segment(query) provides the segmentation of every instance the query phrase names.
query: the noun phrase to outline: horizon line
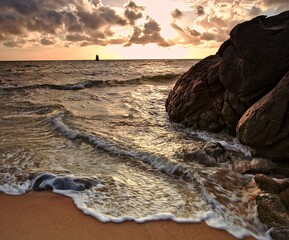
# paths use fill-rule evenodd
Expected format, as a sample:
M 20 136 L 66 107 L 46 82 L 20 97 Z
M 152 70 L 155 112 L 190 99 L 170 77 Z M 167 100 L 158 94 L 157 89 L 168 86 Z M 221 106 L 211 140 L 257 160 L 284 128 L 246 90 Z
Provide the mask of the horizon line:
M 143 60 L 200 60 L 203 58 L 136 58 L 118 59 L 114 58 L 112 59 L 101 59 L 98 61 L 118 61 Z M 0 62 L 17 62 L 34 61 L 71 61 L 97 61 L 94 59 L 22 59 L 16 60 L 18 59 L 8 60 L 1 60 L 0 58 Z

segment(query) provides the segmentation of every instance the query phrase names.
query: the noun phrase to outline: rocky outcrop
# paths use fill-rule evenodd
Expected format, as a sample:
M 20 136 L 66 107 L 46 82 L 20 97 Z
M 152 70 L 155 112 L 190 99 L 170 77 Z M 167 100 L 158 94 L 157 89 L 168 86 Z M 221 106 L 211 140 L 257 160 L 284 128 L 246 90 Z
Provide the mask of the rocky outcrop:
M 238 137 L 241 142 L 255 148 L 255 155 L 260 155 L 269 158 L 276 158 L 280 159 L 288 157 L 289 141 L 289 71 L 282 79 L 277 86 L 247 110 L 240 120 L 237 126 L 237 133 Z
M 221 115 L 221 111 L 224 95 L 222 94 L 225 90 L 219 79 L 219 68 L 222 58 L 216 54 L 215 56 L 210 56 L 204 59 L 191 68 L 186 74 L 184 74 L 176 84 L 174 88 L 170 93 L 166 103 L 166 109 L 172 119 L 190 126 L 200 129 L 212 131 L 217 131 L 224 128 L 225 124 Z
M 279 240 L 288 239 L 289 233 L 289 183 L 288 179 L 283 179 L 278 181 L 266 176 L 261 174 L 255 176 L 255 180 L 258 186 L 264 193 L 260 194 L 256 199 L 258 214 L 260 218 L 267 226 L 271 228 L 271 232 L 270 233 L 273 239 Z
M 217 143 L 205 145 L 202 149 L 186 152 L 184 159 L 190 161 L 196 161 L 208 167 L 221 166 L 227 162 L 234 165 L 234 170 L 238 172 L 256 174 L 255 181 L 262 192 L 256 199 L 260 219 L 272 229 L 270 233 L 273 239 L 288 239 L 289 231 L 289 133 L 289 10 L 276 16 L 271 17 L 259 16 L 247 22 L 238 25 L 230 32 L 230 39 L 222 44 L 216 55 L 207 57 L 198 63 L 182 76 L 169 94 L 166 103 L 166 109 L 171 119 L 180 122 L 197 129 L 215 132 L 225 130 L 232 134 L 237 136 L 240 142 L 254 149 L 253 160 L 233 155 Z M 262 160 L 258 157 L 271 159 L 270 164 L 263 166 L 267 159 Z M 282 164 L 274 160 L 285 160 Z
M 273 159 L 289 159 L 289 153 L 289 132 L 289 114 L 287 109 L 289 100 L 289 10 L 276 16 L 271 17 L 259 16 L 247 22 L 238 25 L 230 32 L 230 39 L 223 43 L 216 55 L 208 57 L 198 63 L 180 78 L 169 95 L 166 102 L 166 109 L 170 118 L 176 121 L 198 129 L 216 132 L 222 130 L 226 130 L 237 136 L 242 143 L 255 149 L 255 156 L 264 157 L 269 157 Z

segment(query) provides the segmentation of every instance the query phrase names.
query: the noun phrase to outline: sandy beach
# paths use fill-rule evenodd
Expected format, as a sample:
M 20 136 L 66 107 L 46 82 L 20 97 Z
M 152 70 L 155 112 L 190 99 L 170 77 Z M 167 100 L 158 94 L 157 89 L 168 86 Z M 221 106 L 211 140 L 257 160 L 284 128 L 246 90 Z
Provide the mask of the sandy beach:
M 171 239 L 180 240 L 210 240 L 214 239 L 231 240 L 236 239 L 226 232 L 221 230 L 216 230 L 209 227 L 204 223 L 190 224 L 181 224 L 170 221 L 158 221 L 141 224 L 133 222 L 127 222 L 119 224 L 111 223 L 102 223 L 91 217 L 84 214 L 74 206 L 72 200 L 66 197 L 45 191 L 47 192 L 29 192 L 28 194 L 20 196 L 11 196 L 0 193 L 0 240 L 18 240 L 39 239 L 46 240 L 57 239 L 66 240 L 64 239 L 75 240 L 84 239 L 119 240 L 123 239 L 130 240 L 146 240 L 150 239 L 165 240 Z

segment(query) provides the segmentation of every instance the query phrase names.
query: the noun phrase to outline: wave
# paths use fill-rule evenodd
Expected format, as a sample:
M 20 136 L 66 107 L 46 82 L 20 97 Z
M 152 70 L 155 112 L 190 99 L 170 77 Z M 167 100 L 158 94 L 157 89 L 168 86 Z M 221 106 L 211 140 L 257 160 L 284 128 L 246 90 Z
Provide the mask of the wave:
M 205 220 L 208 225 L 217 228 L 226 230 L 235 236 L 241 238 L 250 235 L 260 239 L 266 239 L 268 236 L 261 236 L 261 232 L 265 231 L 262 224 L 257 220 L 256 209 L 254 202 L 248 200 L 252 195 L 240 197 L 243 192 L 244 183 L 249 184 L 252 180 L 252 176 L 239 176 L 229 170 L 220 170 L 215 169 L 209 170 L 210 174 L 207 171 L 203 172 L 202 167 L 193 166 L 188 163 L 181 163 L 173 162 L 163 156 L 135 149 L 130 149 L 115 142 L 109 140 L 105 140 L 95 135 L 77 130 L 73 129 L 64 123 L 65 111 L 54 118 L 53 121 L 56 130 L 70 139 L 80 140 L 92 145 L 95 149 L 100 150 L 112 155 L 120 157 L 131 158 L 145 162 L 152 166 L 158 170 L 174 177 L 178 177 L 192 186 L 197 189 L 208 210 L 203 212 L 203 216 L 198 218 L 190 219 L 181 219 L 171 214 L 167 215 L 163 215 L 164 219 L 171 219 L 178 222 L 187 221 Z M 71 177 L 46 175 L 44 174 L 34 180 L 40 184 L 34 184 L 34 189 L 40 186 L 44 189 L 51 189 L 56 192 L 73 198 L 76 204 L 82 211 L 103 221 L 112 221 L 121 222 L 125 220 L 132 220 L 140 222 L 151 220 L 151 216 L 148 218 L 139 219 L 126 216 L 125 218 L 121 217 L 105 217 L 94 211 L 89 210 L 75 194 L 75 191 L 82 191 L 102 183 L 95 179 L 79 179 Z M 242 210 L 244 213 L 235 214 L 246 203 L 248 206 Z M 236 182 L 236 187 L 233 183 L 232 189 L 228 188 L 228 182 Z M 160 216 L 152 216 L 157 220 Z M 66 189 L 74 190 L 67 193 Z
M 115 156 L 122 157 L 131 157 L 142 161 L 147 162 L 158 170 L 164 172 L 168 174 L 173 175 L 185 176 L 187 172 L 187 168 L 181 163 L 175 163 L 164 157 L 155 155 L 151 153 L 138 150 L 133 150 L 120 145 L 114 142 L 108 140 L 104 140 L 92 134 L 78 131 L 71 128 L 63 122 L 64 113 L 60 113 L 57 117 L 53 119 L 54 126 L 60 133 L 64 135 L 70 139 L 77 139 L 92 145 L 95 149 L 103 151 Z
M 179 74 L 160 74 L 162 75 L 144 76 L 138 78 L 126 80 L 89 80 L 75 83 L 71 84 L 58 85 L 56 84 L 37 84 L 21 86 L 16 86 L 1 87 L 0 89 L 3 90 L 9 91 L 20 90 L 41 89 L 64 90 L 79 90 L 87 88 L 98 87 L 108 87 L 112 86 L 114 87 L 121 86 L 134 85 L 157 84 L 163 84 L 167 82 L 170 82 L 177 79 L 181 75 Z
M 212 142 L 216 143 L 220 143 L 226 150 L 243 154 L 245 160 L 246 159 L 252 159 L 252 150 L 251 148 L 240 143 L 237 139 L 238 138 L 233 138 L 227 135 L 223 135 L 219 134 L 211 133 L 205 131 L 192 129 L 190 128 L 184 128 L 184 126 L 180 124 L 174 124 L 176 128 L 177 129 L 183 132 L 188 136 L 192 138 L 195 138 L 203 140 L 207 143 Z
M 201 209 L 195 216 L 182 218 L 175 215 L 175 212 L 161 212 L 150 215 L 142 215 L 144 216 L 125 214 L 119 215 L 107 214 L 106 209 L 100 211 L 101 205 L 97 205 L 97 208 L 90 207 L 90 204 L 107 202 L 109 190 L 105 190 L 105 185 L 109 186 L 113 189 L 116 183 L 109 181 L 112 178 L 101 175 L 96 175 L 92 177 L 71 175 L 67 173 L 58 174 L 46 172 L 36 174 L 30 182 L 26 181 L 24 185 L 20 187 L 15 183 L 11 188 L 10 185 L 0 186 L 0 191 L 16 194 L 22 194 L 32 189 L 37 191 L 48 190 L 71 197 L 74 201 L 77 207 L 85 213 L 93 216 L 101 221 L 105 222 L 109 221 L 120 222 L 127 220 L 133 220 L 139 222 L 161 219 L 171 219 L 178 222 L 191 222 L 205 220 L 208 225 L 217 228 L 224 229 L 239 238 L 250 235 L 263 240 L 262 234 L 265 230 L 262 229 L 262 225 L 257 220 L 254 202 L 248 203 L 248 207 L 244 207 L 243 203 L 247 205 L 246 197 L 239 198 L 242 192 L 238 187 L 238 183 L 234 189 L 228 189 L 220 183 L 236 182 L 236 176 L 228 171 L 218 175 L 214 170 L 203 172 L 201 168 L 193 167 L 187 163 L 180 163 L 174 162 L 160 155 L 135 149 L 130 149 L 115 142 L 103 139 L 93 134 L 74 129 L 64 122 L 65 118 L 69 116 L 70 113 L 60 106 L 55 106 L 55 111 L 44 111 L 55 130 L 68 138 L 72 140 L 79 140 L 88 143 L 96 149 L 103 151 L 114 156 L 136 159 L 148 163 L 160 171 L 170 175 L 179 176 L 183 180 L 183 184 L 188 184 L 189 187 L 196 189 L 200 195 L 200 200 L 197 205 Z M 242 209 L 246 214 L 239 217 L 236 213 L 237 209 Z M 205 204 L 206 208 L 201 208 L 201 204 Z M 243 177 L 240 177 L 240 181 L 244 181 Z M 221 178 L 219 183 L 217 176 Z M 45 107 L 50 109 L 50 105 Z M 251 227 L 249 223 L 254 223 Z

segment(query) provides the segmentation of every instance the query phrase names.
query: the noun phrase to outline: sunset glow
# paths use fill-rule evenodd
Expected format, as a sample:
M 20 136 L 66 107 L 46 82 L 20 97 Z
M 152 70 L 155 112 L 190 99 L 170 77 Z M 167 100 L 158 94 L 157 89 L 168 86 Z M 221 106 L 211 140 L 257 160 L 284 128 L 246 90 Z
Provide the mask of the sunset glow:
M 15 0 L 0 0 L 1 11 L 0 16 L 0 60 L 29 60 L 94 59 L 96 53 L 103 59 L 184 58 L 201 58 L 216 52 L 221 43 L 227 39 L 231 30 L 235 25 L 258 15 L 273 15 L 289 9 L 289 2 L 285 0 L 245 0 L 241 1 L 223 0 L 170 0 L 166 1 L 158 0 L 136 0 L 132 1 L 126 0 L 84 0 L 52 1 L 30 0 L 23 1 Z

